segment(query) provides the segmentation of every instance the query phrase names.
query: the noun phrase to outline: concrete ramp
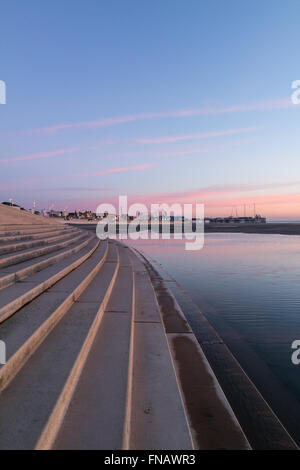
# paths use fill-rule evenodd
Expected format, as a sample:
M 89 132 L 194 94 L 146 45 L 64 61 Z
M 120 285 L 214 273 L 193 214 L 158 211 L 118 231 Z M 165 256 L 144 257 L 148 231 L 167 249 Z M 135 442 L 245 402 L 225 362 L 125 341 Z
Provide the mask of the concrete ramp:
M 0 226 L 8 227 L 12 225 L 15 226 L 27 225 L 28 226 L 37 225 L 41 225 L 48 226 L 52 224 L 58 224 L 57 219 L 46 218 L 41 215 L 34 215 L 28 211 L 24 211 L 17 207 L 11 207 L 0 203 Z

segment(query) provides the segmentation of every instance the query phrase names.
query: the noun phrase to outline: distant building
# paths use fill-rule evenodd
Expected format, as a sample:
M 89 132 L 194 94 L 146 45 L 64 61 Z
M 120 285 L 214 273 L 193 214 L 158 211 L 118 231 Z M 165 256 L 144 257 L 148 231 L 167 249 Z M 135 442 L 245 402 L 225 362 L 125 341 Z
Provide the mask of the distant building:
M 49 217 L 57 218 L 59 218 L 63 217 L 62 211 L 58 211 L 52 210 L 48 213 Z

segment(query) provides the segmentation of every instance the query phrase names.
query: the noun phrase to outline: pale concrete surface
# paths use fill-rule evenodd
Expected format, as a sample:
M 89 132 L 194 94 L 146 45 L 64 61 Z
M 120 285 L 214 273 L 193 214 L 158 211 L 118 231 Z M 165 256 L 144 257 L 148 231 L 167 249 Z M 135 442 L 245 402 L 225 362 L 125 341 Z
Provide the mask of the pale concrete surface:
M 67 413 L 54 445 L 53 449 L 122 449 L 123 431 L 126 406 L 129 348 L 131 327 L 132 301 L 131 295 L 132 289 L 132 281 L 129 276 L 128 267 L 123 265 L 120 269 L 112 295 L 102 319 L 101 324 Z M 131 288 L 125 297 L 118 294 L 126 285 Z
M 0 395 L 0 407 L 3 411 L 0 426 L 0 448 L 27 449 L 34 448 L 48 420 L 52 410 L 60 394 L 67 379 L 97 312 L 101 297 L 99 288 L 97 302 L 84 301 L 80 298 L 73 305 L 54 329 L 50 333 L 13 380 Z M 101 292 L 105 294 L 112 275 L 111 269 L 112 261 L 104 265 L 94 280 L 101 286 Z M 89 294 L 89 288 L 91 287 L 91 295 L 95 289 L 88 285 L 85 293 Z
M 97 264 L 102 259 L 104 252 L 104 246 L 100 246 L 93 255 L 73 272 L 71 277 L 69 276 L 62 279 L 57 283 L 54 289 L 48 289 L 43 295 L 39 296 L 8 319 L 2 324 L 0 324 L 0 337 L 6 342 L 7 348 L 7 359 L 9 359 L 17 350 L 68 296 L 75 289 L 77 285 L 85 279 L 88 274 Z M 69 264 L 90 251 L 90 248 L 86 248 L 76 256 L 67 260 Z
M 13 379 L 20 369 L 41 344 L 53 329 L 62 319 L 67 312 L 73 305 L 75 301 L 79 299 L 80 296 L 99 272 L 104 263 L 108 250 L 106 249 L 103 256 L 96 265 L 81 282 L 74 287 L 71 292 L 58 307 L 51 314 L 49 318 L 45 321 L 41 325 L 16 352 L 5 365 L 0 372 L 0 389 L 3 390 Z M 74 264 L 77 266 L 81 264 L 95 253 L 95 247 L 94 249 Z M 104 297 L 100 305 L 104 305 L 109 294 L 108 295 L 109 288 Z M 81 351 L 79 355 L 73 368 L 77 367 L 79 360 L 82 356 Z M 86 338 L 83 348 L 84 350 L 87 340 Z M 98 321 L 98 312 L 95 321 Z M 96 248 L 100 246 L 98 241 Z M 68 267 L 68 272 L 70 272 L 70 267 Z M 88 336 L 90 338 L 90 330 Z M 61 394 L 65 395 L 65 391 Z M 113 279 L 116 278 L 114 274 Z
M 38 226 L 29 225 L 31 226 L 18 225 L 7 227 L 0 225 L 0 238 L 10 236 L 20 236 L 29 234 L 33 234 L 50 233 L 57 230 L 68 230 L 69 226 L 46 225 L 44 226 L 36 225 Z M 35 227 L 37 228 L 32 228 Z
M 135 314 L 135 321 L 146 322 L 152 322 L 161 323 L 161 317 L 158 308 L 155 308 L 156 299 L 155 298 L 153 288 L 149 280 L 149 276 L 147 272 L 140 272 L 135 272 L 134 278 L 135 282 L 135 299 L 136 303 Z
M 44 225 L 49 225 L 54 223 L 57 224 L 57 220 L 43 217 L 44 216 L 33 215 L 27 212 L 23 211 L 7 206 L 0 204 L 0 226 L 2 225 L 6 226 L 10 224 L 21 224 Z
M 76 303 L 18 373 L 16 377 L 0 395 L 1 420 L 0 425 L 0 449 L 33 449 L 38 440 L 67 379 L 96 313 L 95 305 L 90 303 Z
M 55 449 L 80 449 L 84 450 L 99 449 L 122 449 L 123 431 L 126 407 L 129 351 L 132 308 L 132 279 L 130 279 L 130 271 L 125 259 L 124 250 L 121 249 L 122 262 L 110 301 L 104 314 L 98 332 L 61 428 L 53 447 Z M 126 286 L 128 290 L 126 296 L 119 295 L 120 291 Z
M 105 292 L 99 303 L 97 303 L 97 312 L 87 335 L 66 382 L 58 400 L 41 435 L 35 449 L 42 450 L 47 450 L 52 448 L 77 386 L 84 368 L 95 339 L 100 327 L 106 307 L 114 287 L 119 268 L 119 250 L 117 250 L 117 258 L 112 275 L 109 278 Z M 89 275 L 85 281 L 78 287 L 75 300 L 80 301 L 79 297 L 91 283 L 91 279 L 95 278 L 95 275 L 99 273 L 99 267 L 104 266 L 100 274 L 104 275 L 105 269 L 112 266 L 112 262 L 104 263 L 100 263 Z M 107 242 L 107 248 L 105 257 L 103 261 L 107 259 L 107 254 L 111 247 Z
M 30 253 L 35 246 L 39 247 L 48 246 L 53 246 L 65 240 L 79 239 L 81 237 L 86 237 L 86 233 L 81 232 L 74 233 L 67 231 L 61 235 L 57 237 L 50 237 L 48 238 L 45 234 L 44 238 L 36 240 L 24 242 L 14 243 L 8 244 L 0 247 L 0 260 L 6 258 L 8 253 L 11 253 L 12 258 L 17 255 L 21 255 L 26 253 Z M 21 253 L 13 253 L 16 251 L 21 251 Z
M 184 450 L 193 449 L 183 407 L 179 392 L 162 325 L 158 323 L 146 322 L 134 322 L 134 328 L 132 398 L 130 422 L 130 431 L 129 448 L 137 450 Z
M 12 253 L 18 251 L 25 250 L 29 248 L 46 245 L 52 243 L 62 240 L 71 239 L 69 238 L 73 237 L 77 235 L 75 234 L 82 235 L 82 232 L 68 232 L 60 235 L 52 236 L 51 237 L 47 236 L 40 238 L 36 240 L 24 241 L 5 243 L 7 244 L 0 245 L 0 254 Z
M 192 444 L 189 430 L 173 367 L 159 310 L 154 291 L 149 278 L 142 264 L 135 256 L 131 256 L 134 273 L 135 300 L 133 324 L 132 357 L 130 410 L 128 428 L 127 445 L 129 449 L 163 449 L 172 450 L 181 449 L 185 450 L 192 449 Z
M 50 254 L 43 256 L 39 257 L 38 261 L 33 261 L 21 263 L 15 266 L 14 265 L 0 270 L 0 290 L 18 281 L 24 280 L 29 276 L 37 272 L 39 272 L 54 264 L 59 262 L 68 257 L 81 251 L 87 246 L 91 248 L 96 245 L 97 241 L 91 238 L 86 239 L 78 245 L 72 248 L 62 249 L 57 250 L 54 255 Z
M 189 421 L 194 443 L 194 447 L 201 450 L 246 450 L 251 448 L 226 398 L 200 346 L 196 340 L 193 334 L 173 334 L 167 335 L 174 360 L 175 367 Z
M 20 263 L 2 268 L 0 268 L 0 275 L 2 278 L 2 274 L 15 273 L 21 271 L 26 268 L 35 266 L 44 261 L 48 260 L 53 259 L 58 255 L 71 252 L 70 254 L 77 252 L 72 250 L 76 250 L 80 247 L 83 247 L 97 239 L 93 237 L 89 237 L 80 242 L 80 244 L 73 247 L 69 248 L 69 246 L 61 248 L 59 248 L 54 252 L 48 254 L 42 255 L 36 259 L 37 258 L 27 260 Z M 86 243 L 86 245 L 83 244 Z
M 7 303 L 0 308 L 0 323 L 2 323 L 19 309 L 39 295 L 54 285 L 60 280 L 72 272 L 89 257 L 94 252 L 95 248 L 92 248 L 90 251 L 74 261 L 70 264 L 68 264 L 58 272 L 57 272 L 43 281 L 35 285 L 31 278 L 25 281 L 18 283 L 10 289 L 9 286 L 7 289 L 0 291 L 5 293 L 4 295 L 10 297 L 13 287 L 17 287 L 18 290 L 23 290 L 23 285 L 27 286 L 25 292 L 21 293 L 12 300 L 5 302 Z
M 0 255 L 0 266 L 1 268 L 22 262 L 29 259 L 36 258 L 40 256 L 45 254 L 54 252 L 60 248 L 63 248 L 67 246 L 71 246 L 72 244 L 76 243 L 84 238 L 86 238 L 86 234 L 80 234 L 79 236 L 72 238 L 66 240 L 58 243 L 50 243 L 46 246 L 41 248 L 32 250 L 32 249 L 25 250 L 18 254 L 13 254 L 8 256 L 6 255 Z
M 7 236 L 3 235 L 0 235 L 0 245 L 4 244 L 5 243 L 16 242 L 25 240 L 33 240 L 41 238 L 48 236 L 48 237 L 57 235 L 69 232 L 64 226 L 62 229 L 58 230 L 58 229 L 39 232 L 32 232 L 26 233 L 22 235 L 11 235 Z
M 231 448 L 245 448 L 245 435 L 254 449 L 297 449 L 296 444 L 231 353 L 220 337 L 212 327 L 199 309 L 184 290 L 183 290 L 159 264 L 154 271 L 153 264 L 146 262 L 160 305 L 162 316 L 166 320 L 165 325 L 177 375 L 183 375 L 179 381 L 188 415 L 190 420 L 193 438 L 199 441 L 200 448 L 217 445 L 222 446 L 225 442 L 221 427 L 224 417 L 224 411 L 229 411 L 229 418 L 225 419 L 224 426 L 229 424 L 232 417 L 236 428 L 241 426 L 231 408 L 228 408 L 223 390 L 220 386 L 216 387 L 217 394 L 210 394 L 213 400 L 220 399 L 221 413 L 209 413 L 207 417 L 212 422 L 220 417 L 220 423 L 213 428 L 215 433 L 220 433 L 218 438 L 214 439 L 210 429 L 203 426 L 203 431 L 201 431 L 201 403 L 194 400 L 195 395 L 193 388 L 204 384 L 200 368 L 191 367 L 193 363 L 205 366 L 204 361 L 199 362 L 198 354 L 194 350 L 199 349 L 204 358 L 208 357 L 222 381 L 222 388 L 225 383 L 227 395 L 231 398 L 231 404 L 239 413 L 239 417 L 246 418 L 243 422 L 242 433 L 228 431 L 226 447 Z M 179 303 L 187 314 L 197 335 L 197 340 L 193 334 L 186 335 L 178 329 L 180 322 L 176 325 L 176 311 L 182 318 L 182 312 Z M 209 442 L 205 442 L 201 436 L 201 432 L 210 438 Z M 204 395 L 203 406 L 209 397 Z M 164 315 L 172 309 L 172 315 Z M 214 383 L 217 379 L 213 373 Z M 174 294 L 170 296 L 170 288 Z M 161 284 L 167 283 L 168 288 Z M 194 409 L 199 407 L 199 413 Z M 187 343 L 186 338 L 192 340 Z M 211 406 L 208 400 L 207 407 Z M 201 348 L 205 351 L 205 357 Z M 161 295 L 163 291 L 166 295 Z
M 69 229 L 61 234 L 69 240 L 32 251 L 25 239 L 10 240 L 6 248 L 9 253 L 19 244 L 23 258 L 11 257 L 11 266 L 0 268 L 0 279 L 27 269 L 27 278 L 10 286 L 4 286 L 0 292 L 0 310 L 28 295 L 27 304 L 0 325 L 0 338 L 7 342 L 8 363 L 0 369 L 0 381 L 3 389 L 0 395 L 0 449 L 33 449 L 41 442 L 41 448 L 53 447 L 59 449 L 148 449 L 188 450 L 194 447 L 207 448 L 232 448 L 231 443 L 237 441 L 237 448 L 242 448 L 241 435 L 235 417 L 197 344 L 189 345 L 192 333 L 175 300 L 164 287 L 157 284 L 157 278 L 151 281 L 146 267 L 127 247 L 114 241 L 98 243 L 98 239 L 86 231 L 79 232 Z M 24 237 L 31 231 L 33 243 L 55 238 L 58 228 L 51 233 L 28 225 L 22 229 L 7 226 L 7 231 L 1 230 L 5 242 L 6 233 L 20 233 L 11 237 Z M 37 271 L 33 266 L 58 260 Z M 34 299 L 29 293 L 41 288 L 40 295 Z M 85 246 L 76 251 L 76 245 L 85 242 Z M 66 256 L 62 259 L 55 256 L 59 253 Z M 163 297 L 169 300 L 162 303 Z M 39 234 L 35 240 L 34 233 Z
M 53 447 L 55 449 L 79 449 L 83 450 L 102 449 L 122 449 L 124 417 L 125 419 L 128 357 L 131 320 L 128 313 L 105 312 L 100 329 L 97 335 L 93 346 L 60 431 Z
M 166 283 L 150 263 L 146 262 L 147 267 L 159 306 L 160 313 L 169 345 L 172 359 L 191 434 L 194 448 L 211 450 L 226 449 L 238 449 L 245 450 L 251 448 L 224 394 L 200 346 L 175 298 L 169 290 Z

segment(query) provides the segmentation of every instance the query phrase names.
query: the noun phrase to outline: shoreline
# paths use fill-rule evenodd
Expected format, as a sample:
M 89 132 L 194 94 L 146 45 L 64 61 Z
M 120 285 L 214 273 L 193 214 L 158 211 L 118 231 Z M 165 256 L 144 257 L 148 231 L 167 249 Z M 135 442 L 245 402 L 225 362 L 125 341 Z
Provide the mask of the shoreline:
M 159 449 L 161 445 L 176 449 L 179 441 L 184 448 L 207 449 L 296 449 L 297 445 L 276 414 L 263 397 L 218 332 L 184 290 L 167 272 L 163 273 L 152 259 L 121 241 L 100 242 L 95 235 L 95 224 L 43 227 L 42 238 L 38 226 L 10 226 L 7 232 L 2 232 L 2 266 L 18 265 L 13 276 L 4 273 L 2 280 L 3 288 L 8 289 L 8 301 L 5 297 L 2 306 L 2 320 L 13 336 L 14 353 L 1 370 L 0 384 L 4 393 L 8 384 L 15 387 L 15 398 L 21 392 L 15 379 L 21 369 L 34 367 L 31 358 L 44 370 L 43 356 L 39 355 L 41 344 L 54 354 L 61 343 L 65 344 L 65 319 L 78 314 L 86 335 L 78 338 L 78 354 L 72 363 L 76 378 L 85 372 L 90 379 L 94 376 L 95 356 L 86 365 L 90 352 L 85 357 L 85 345 L 90 350 L 99 331 L 116 326 L 115 332 L 122 335 L 121 343 L 118 335 L 113 335 L 114 347 L 102 340 L 97 343 L 102 353 L 96 357 L 108 358 L 108 347 L 123 374 L 121 393 L 118 397 L 120 407 L 121 437 L 129 448 L 143 448 L 146 442 L 149 447 Z M 80 448 L 85 437 L 79 433 L 63 436 L 63 428 L 56 416 L 64 412 L 65 400 L 60 387 L 55 392 L 57 406 L 52 409 L 48 401 L 48 420 L 42 431 L 37 424 L 21 444 L 26 443 L 27 438 L 38 442 L 36 448 L 55 448 L 58 435 L 61 448 L 68 447 L 69 442 Z M 59 306 L 50 306 L 51 315 L 41 316 L 38 325 L 31 321 L 30 311 L 44 311 L 49 302 L 49 288 L 59 285 Z M 65 373 L 64 390 L 71 390 L 67 400 L 69 404 L 79 382 L 69 382 L 69 360 L 61 363 Z M 24 281 L 21 292 L 18 282 L 21 260 L 28 263 L 21 273 L 24 280 L 44 270 L 42 277 L 37 276 L 36 286 Z M 26 422 L 27 410 L 25 406 L 22 422 L 15 425 L 9 411 L 6 423 L 13 436 Z M 67 231 L 55 239 L 55 245 L 45 246 L 50 229 Z M 93 323 L 77 309 L 80 302 L 87 302 L 92 311 Z M 30 393 L 26 397 L 29 413 L 35 411 L 35 388 L 33 398 Z M 175 430 L 176 425 L 175 441 L 167 436 L 170 416 Z M 37 390 L 46 390 L 49 385 L 47 376 L 44 382 L 36 384 Z M 101 373 L 110 369 L 110 363 L 103 359 Z M 104 407 L 105 414 L 114 412 L 109 403 Z M 52 253 L 49 258 L 36 262 L 35 258 Z M 71 422 L 78 420 L 76 413 L 66 418 Z M 73 248 L 69 247 L 79 239 L 83 243 Z M 51 337 L 52 326 L 57 329 L 58 335 Z M 85 422 L 88 428 L 93 429 L 93 420 Z M 72 322 L 74 339 L 78 325 Z M 88 395 L 90 391 L 83 388 L 79 393 Z M 67 251 L 56 254 L 63 246 Z M 98 384 L 100 393 L 103 385 L 102 380 Z M 148 429 L 147 433 L 140 433 L 139 429 Z M 120 322 L 125 322 L 122 329 L 118 328 Z M 77 368 L 81 361 L 85 369 Z M 110 397 L 107 389 L 103 397 Z M 56 373 L 53 360 L 52 373 Z
M 290 235 L 300 235 L 300 223 L 268 223 L 264 224 L 246 224 L 236 225 L 214 224 L 205 224 L 204 233 L 235 233 L 258 234 L 267 234 Z M 80 225 L 81 228 L 86 229 L 91 229 L 96 228 L 97 224 L 98 223 L 90 222 L 91 223 L 70 221 L 66 223 L 71 226 L 76 226 Z M 153 224 L 153 228 L 161 233 L 162 233 L 162 227 L 166 224 Z M 170 223 L 170 233 L 174 233 L 174 223 Z M 116 224 L 116 232 L 119 233 L 119 224 Z M 148 230 L 151 230 L 151 224 L 148 224 Z M 195 223 L 193 225 L 193 231 L 196 227 Z
M 162 310 L 170 303 L 170 298 L 174 300 L 186 320 L 192 329 L 196 339 L 216 377 L 219 385 L 234 413 L 253 450 L 261 450 L 298 449 L 297 443 L 262 394 L 258 389 L 235 356 L 228 344 L 221 337 L 217 330 L 211 323 L 199 307 L 192 299 L 186 290 L 171 276 L 167 270 L 143 252 L 133 249 L 143 261 L 148 272 L 160 306 Z
M 209 224 L 205 226 L 205 233 L 236 233 L 259 234 L 268 234 L 291 235 L 300 235 L 300 223 L 268 223 L 264 224 L 256 224 L 228 226 L 213 224 L 210 226 Z

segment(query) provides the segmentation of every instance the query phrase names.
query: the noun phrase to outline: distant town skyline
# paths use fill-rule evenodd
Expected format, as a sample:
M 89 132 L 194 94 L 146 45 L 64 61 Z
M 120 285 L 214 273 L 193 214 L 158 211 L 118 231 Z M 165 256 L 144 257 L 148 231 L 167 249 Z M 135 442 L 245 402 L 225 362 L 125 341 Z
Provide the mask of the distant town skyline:
M 299 140 L 300 106 L 292 102 L 292 83 L 300 78 L 299 42 L 300 38 L 299 22 L 300 4 L 298 0 L 289 0 L 284 4 L 277 0 L 242 2 L 236 0 L 207 2 L 196 0 L 129 0 L 69 2 L 30 0 L 30 10 L 22 0 L 2 1 L 0 43 L 1 61 L 0 78 L 6 85 L 6 104 L 0 105 L 0 201 L 12 200 L 25 207 L 47 208 L 89 209 L 93 211 L 103 202 L 114 202 L 119 195 L 128 195 L 129 202 L 152 203 L 204 203 L 206 211 L 205 216 L 230 216 L 234 207 L 239 207 L 239 215 L 243 215 L 243 208 L 256 205 L 257 211 L 271 219 L 300 219 L 300 175 Z

